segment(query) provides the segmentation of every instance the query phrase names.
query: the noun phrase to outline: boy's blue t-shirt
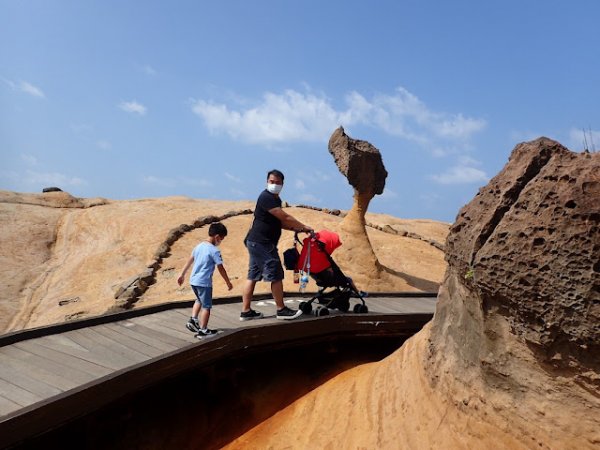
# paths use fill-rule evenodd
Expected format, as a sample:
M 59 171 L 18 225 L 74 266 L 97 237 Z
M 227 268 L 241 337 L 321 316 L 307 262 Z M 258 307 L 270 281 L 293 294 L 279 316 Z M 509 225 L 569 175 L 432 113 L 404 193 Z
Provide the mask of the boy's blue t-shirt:
M 222 258 L 220 252 L 216 246 L 207 242 L 202 242 L 193 249 L 192 254 L 194 261 L 190 277 L 190 284 L 195 286 L 206 287 L 212 287 L 212 278 L 215 267 L 217 265 L 223 264 Z

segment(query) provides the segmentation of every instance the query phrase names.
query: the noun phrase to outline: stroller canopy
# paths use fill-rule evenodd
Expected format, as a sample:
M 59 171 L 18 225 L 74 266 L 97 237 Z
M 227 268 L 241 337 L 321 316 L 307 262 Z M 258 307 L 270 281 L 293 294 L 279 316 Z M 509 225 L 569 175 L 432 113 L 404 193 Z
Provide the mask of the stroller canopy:
M 330 267 L 331 265 L 327 256 L 332 254 L 334 250 L 342 245 L 338 234 L 328 230 L 323 230 L 315 233 L 315 240 L 308 237 L 303 240 L 303 247 L 298 260 L 297 269 L 300 270 L 304 270 L 309 247 L 311 251 L 310 262 L 310 269 L 311 273 L 318 273 Z M 318 241 L 324 244 L 325 251 L 324 253 L 317 241 Z

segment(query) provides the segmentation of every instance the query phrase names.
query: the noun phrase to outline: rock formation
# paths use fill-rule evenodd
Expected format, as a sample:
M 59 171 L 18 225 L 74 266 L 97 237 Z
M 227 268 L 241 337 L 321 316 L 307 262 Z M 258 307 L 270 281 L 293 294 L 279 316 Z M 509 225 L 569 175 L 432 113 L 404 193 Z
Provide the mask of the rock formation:
M 480 367 L 483 376 L 497 377 L 500 370 L 510 374 L 500 377 L 518 384 L 518 379 L 506 365 L 515 364 L 515 357 L 502 352 L 497 324 L 504 321 L 511 338 L 526 345 L 535 357 L 540 368 L 552 372 L 560 369 L 563 375 L 596 389 L 600 388 L 600 198 L 600 154 L 575 154 L 547 137 L 519 145 L 514 150 L 506 167 L 483 188 L 471 202 L 461 210 L 447 240 L 446 255 L 449 266 L 434 323 L 432 339 L 441 350 L 454 344 L 462 362 Z M 471 329 L 472 336 L 464 335 L 464 329 Z
M 329 141 L 328 147 L 340 171 L 354 188 L 354 202 L 352 208 L 343 220 L 340 231 L 340 235 L 343 245 L 337 252 L 352 265 L 353 277 L 358 277 L 358 281 L 364 284 L 380 277 L 382 269 L 373 250 L 367 234 L 365 216 L 370 202 L 374 196 L 383 193 L 387 174 L 379 150 L 366 141 L 352 139 L 345 133 L 343 128 L 339 127 L 332 134 Z
M 448 268 L 439 293 L 435 319 L 391 356 L 378 363 L 356 367 L 325 384 L 233 442 L 228 448 L 266 448 L 316 446 L 323 448 L 443 448 L 596 449 L 600 447 L 600 193 L 600 153 L 574 153 L 548 138 L 517 145 L 504 169 L 459 212 L 446 243 Z

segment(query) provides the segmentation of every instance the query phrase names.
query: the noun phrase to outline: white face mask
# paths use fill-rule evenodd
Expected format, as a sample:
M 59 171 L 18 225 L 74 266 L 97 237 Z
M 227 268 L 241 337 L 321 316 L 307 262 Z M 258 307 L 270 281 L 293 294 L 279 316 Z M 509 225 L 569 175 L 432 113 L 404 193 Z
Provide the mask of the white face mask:
M 267 183 L 267 189 L 270 193 L 274 194 L 278 194 L 281 192 L 283 185 L 273 184 L 271 183 Z

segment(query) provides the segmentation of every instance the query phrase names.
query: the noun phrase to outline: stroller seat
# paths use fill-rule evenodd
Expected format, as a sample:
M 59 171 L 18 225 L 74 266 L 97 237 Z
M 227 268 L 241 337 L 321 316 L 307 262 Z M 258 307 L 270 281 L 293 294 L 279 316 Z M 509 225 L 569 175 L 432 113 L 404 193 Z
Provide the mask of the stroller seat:
M 362 296 L 355 288 L 351 279 L 344 274 L 331 256 L 332 252 L 341 245 L 339 235 L 326 229 L 304 239 L 302 243 L 302 250 L 299 256 L 296 267 L 297 270 L 305 270 L 308 266 L 310 270 L 310 276 L 320 288 L 316 295 L 308 301 L 301 302 L 299 307 L 306 315 L 312 312 L 312 304 L 315 300 L 322 306 L 317 308 L 315 312 L 317 316 L 329 314 L 329 309 L 336 309 L 346 313 L 350 307 L 350 297 L 357 297 L 362 302 L 354 306 L 354 313 L 367 313 L 368 309 Z M 334 290 L 327 291 L 330 287 Z M 296 233 L 296 241 L 299 242 Z

